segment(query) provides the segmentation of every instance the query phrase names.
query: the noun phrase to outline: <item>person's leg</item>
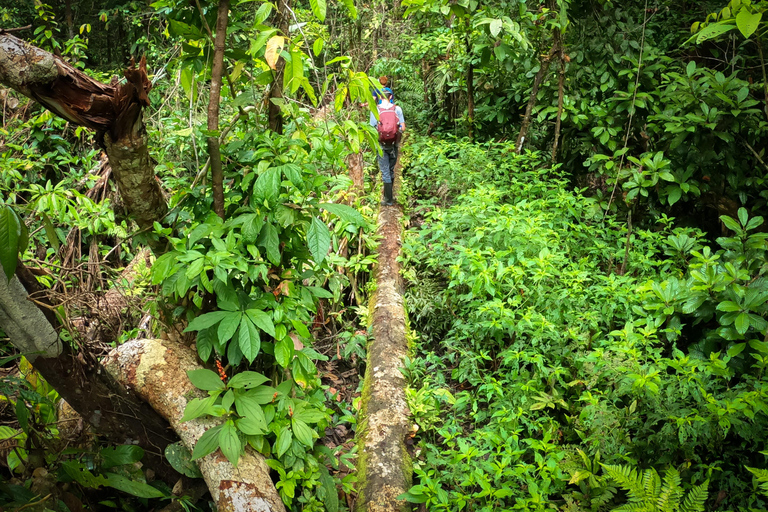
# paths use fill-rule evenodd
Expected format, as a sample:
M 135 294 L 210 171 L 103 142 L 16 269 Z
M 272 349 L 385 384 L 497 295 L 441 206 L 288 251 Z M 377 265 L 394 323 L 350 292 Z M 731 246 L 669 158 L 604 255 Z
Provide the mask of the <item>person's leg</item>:
M 381 171 L 383 183 L 393 183 L 393 162 L 391 150 L 391 147 L 382 144 L 382 154 L 379 158 L 379 166 Z

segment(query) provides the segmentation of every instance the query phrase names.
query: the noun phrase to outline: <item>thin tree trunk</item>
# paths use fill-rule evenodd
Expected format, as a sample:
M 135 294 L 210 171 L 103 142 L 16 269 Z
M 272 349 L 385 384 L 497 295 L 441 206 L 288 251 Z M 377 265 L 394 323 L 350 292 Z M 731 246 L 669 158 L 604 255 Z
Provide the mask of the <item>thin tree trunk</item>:
M 148 91 L 152 88 L 146 73 L 146 63 L 143 57 L 137 69 L 133 64 L 125 71 L 126 83 L 118 85 L 117 79 L 108 84 L 98 82 L 54 55 L 31 45 L 7 33 L 0 33 L 0 82 L 35 100 L 56 114 L 75 124 L 97 130 L 99 139 L 105 146 L 119 191 L 128 210 L 142 229 L 151 229 L 155 221 L 161 221 L 167 211 L 167 204 L 154 172 L 155 163 L 149 155 L 146 132 L 142 118 L 142 108 L 149 105 Z
M 32 274 L 21 263 L 17 268 L 16 276 L 9 281 L 0 275 L 0 326 L 9 336 L 12 344 L 29 359 L 33 366 L 64 400 L 109 441 L 118 444 L 131 444 L 135 442 L 145 450 L 144 464 L 151 469 L 168 484 L 172 485 L 181 477 L 163 459 L 162 454 L 166 445 L 176 440 L 167 422 L 145 403 L 116 383 L 95 360 L 86 361 L 84 353 L 75 354 L 68 343 L 62 343 L 56 331 L 59 327 L 42 290 Z M 32 296 L 36 302 L 49 306 L 37 307 L 27 297 Z
M 531 121 L 533 109 L 536 103 L 536 98 L 540 86 L 547 72 L 553 57 L 556 53 L 556 48 L 553 46 L 549 53 L 541 58 L 540 68 L 535 77 L 532 89 L 518 136 L 515 146 L 515 153 L 521 152 L 527 136 Z
M 283 119 L 280 105 L 275 103 L 280 103 L 283 97 L 283 78 L 286 61 L 281 57 L 277 61 L 275 67 L 275 76 L 272 84 L 270 88 L 268 106 L 268 126 L 271 131 L 279 134 L 283 134 Z M 288 20 L 289 0 L 278 0 L 278 8 L 275 14 L 275 21 L 276 25 L 284 36 L 288 37 Z
M 560 135 L 564 98 L 565 70 L 565 55 L 560 34 L 558 34 L 558 40 L 559 53 L 558 51 L 559 63 L 558 90 L 558 104 L 552 149 L 551 155 L 553 163 L 556 161 Z
M 74 38 L 75 33 L 74 30 L 74 25 L 71 4 L 71 0 L 65 0 L 65 21 L 67 26 L 68 38 L 70 39 Z
M 214 52 L 207 124 L 209 131 L 213 133 L 207 137 L 211 165 L 213 201 L 214 210 L 218 216 L 224 219 L 223 173 L 218 134 L 219 124 L 219 105 L 223 71 L 223 62 L 228 20 L 229 0 L 220 0 L 218 8 L 216 30 L 214 44 Z
M 466 26 L 467 32 L 465 36 L 465 42 L 468 61 L 466 74 L 467 90 L 467 109 L 468 131 L 468 137 L 473 140 L 474 116 L 475 105 L 474 96 L 474 68 L 472 60 L 472 48 L 470 36 L 470 29 L 469 20 L 467 17 Z

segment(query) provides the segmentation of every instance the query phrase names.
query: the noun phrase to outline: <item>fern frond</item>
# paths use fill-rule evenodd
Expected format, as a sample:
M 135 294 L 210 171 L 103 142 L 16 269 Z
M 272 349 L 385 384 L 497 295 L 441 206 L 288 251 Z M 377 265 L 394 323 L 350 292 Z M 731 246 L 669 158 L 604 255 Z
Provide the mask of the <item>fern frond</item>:
M 689 491 L 680 509 L 681 512 L 705 512 L 704 504 L 708 496 L 708 490 L 709 480 L 705 480 L 702 484 L 694 487 Z
M 611 512 L 658 512 L 654 505 L 650 504 L 640 503 L 630 503 L 621 506 L 617 508 L 612 509 Z
M 656 507 L 661 512 L 671 512 L 677 509 L 684 492 L 680 486 L 681 480 L 679 472 L 674 468 L 670 467 L 666 472 L 661 490 L 656 501 Z
M 635 469 L 630 466 L 608 465 L 602 465 L 610 478 L 619 484 L 619 486 L 627 492 L 632 502 L 640 502 L 644 501 L 645 495 L 642 479 Z
M 661 489 L 661 480 L 655 469 L 651 468 L 644 471 L 642 480 L 644 493 L 644 499 L 648 501 L 654 500 L 659 496 Z

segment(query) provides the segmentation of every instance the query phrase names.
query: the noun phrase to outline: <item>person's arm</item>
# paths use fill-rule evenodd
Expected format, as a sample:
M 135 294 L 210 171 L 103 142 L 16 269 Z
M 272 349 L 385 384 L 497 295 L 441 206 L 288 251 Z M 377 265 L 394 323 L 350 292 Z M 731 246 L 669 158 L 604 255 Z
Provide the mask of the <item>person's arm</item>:
M 401 108 L 399 107 L 400 106 L 396 107 L 396 112 L 398 119 L 400 127 L 400 131 L 404 134 L 406 129 L 406 125 L 404 120 L 404 116 Z
M 370 112 L 369 115 L 369 123 L 372 127 L 376 128 L 378 123 L 376 119 L 376 118 L 372 112 Z

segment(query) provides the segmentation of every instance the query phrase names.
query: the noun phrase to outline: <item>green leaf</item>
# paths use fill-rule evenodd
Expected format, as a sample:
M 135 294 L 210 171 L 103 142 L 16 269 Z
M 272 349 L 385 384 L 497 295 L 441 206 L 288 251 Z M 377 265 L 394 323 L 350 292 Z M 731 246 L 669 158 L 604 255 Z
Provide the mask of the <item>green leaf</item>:
M 206 431 L 200 438 L 196 444 L 192 453 L 192 461 L 203 457 L 215 451 L 219 446 L 219 432 L 223 426 L 219 425 Z
M 732 301 L 722 301 L 717 306 L 717 310 L 727 312 L 733 312 L 740 311 L 741 307 L 736 303 Z
M 103 449 L 99 452 L 101 457 L 103 458 L 102 467 L 104 469 L 108 469 L 116 466 L 132 464 L 139 461 L 144 456 L 144 451 L 141 447 L 134 445 L 122 445 L 114 447 L 108 447 Z
M 311 335 L 307 327 L 301 321 L 291 319 L 291 323 L 294 327 L 297 333 L 302 337 L 306 339 L 310 339 Z
M 225 384 L 221 380 L 218 374 L 208 369 L 199 369 L 197 370 L 192 370 L 187 372 L 188 377 L 194 386 L 200 389 L 209 391 L 222 390 L 225 388 Z
M 252 371 L 244 371 L 236 374 L 228 381 L 228 387 L 236 389 L 248 389 L 256 387 L 271 380 L 259 373 Z
M 325 210 L 345 221 L 360 227 L 365 226 L 367 223 L 361 214 L 354 208 L 343 204 L 325 203 L 318 205 Z
M 331 238 L 330 233 L 326 225 L 316 217 L 313 217 L 307 235 L 308 246 L 316 264 L 321 264 L 330 249 Z
M 319 39 L 316 39 L 313 45 L 313 52 L 315 56 L 318 56 L 322 51 L 324 44 L 324 40 L 321 38 L 317 38 Z
M 289 365 L 293 357 L 294 349 L 293 340 L 288 336 L 275 343 L 275 358 L 280 365 L 284 368 L 288 368 Z
M 246 315 L 243 315 L 240 323 L 239 332 L 239 342 L 240 348 L 245 358 L 251 363 L 257 357 L 260 350 L 260 342 L 261 344 L 259 333 L 254 324 Z
M 132 480 L 122 475 L 111 473 L 105 473 L 104 476 L 107 480 L 107 485 L 116 489 L 141 498 L 159 498 L 164 497 L 164 493 L 152 486 L 145 483 Z
M 292 425 L 293 433 L 297 440 L 306 446 L 310 448 L 313 446 L 313 430 L 304 422 L 296 418 L 292 418 Z
M 250 416 L 246 417 L 243 417 L 235 421 L 237 429 L 247 435 L 263 435 L 267 433 L 268 429 L 265 421 L 260 421 Z
M 497 37 L 499 34 L 501 30 L 502 26 L 502 20 L 500 19 L 494 19 L 490 22 L 489 26 L 490 32 L 493 37 Z
M 262 229 L 259 239 L 259 244 L 266 249 L 268 260 L 275 265 L 279 265 L 281 258 L 279 247 L 279 239 L 277 229 L 275 226 L 270 223 L 266 223 Z
M 202 474 L 198 466 L 191 458 L 192 456 L 188 449 L 183 445 L 181 441 L 167 445 L 164 452 L 166 459 L 177 472 L 191 478 L 202 478 Z
M 290 91 L 294 95 L 301 85 L 304 73 L 302 57 L 302 53 L 298 51 L 291 51 L 291 66 L 292 70 L 290 84 Z
M 275 329 L 274 324 L 270 315 L 263 311 L 255 309 L 249 309 L 244 312 L 255 325 L 268 334 L 273 337 L 275 336 Z
M 253 400 L 258 404 L 262 405 L 271 403 L 275 398 L 276 389 L 270 386 L 263 386 L 263 385 L 251 390 L 246 392 L 245 396 Z M 237 408 L 237 398 L 235 404 Z
M 270 202 L 276 198 L 280 191 L 280 168 L 272 167 L 265 170 L 257 179 L 253 189 L 254 199 L 259 203 L 266 201 Z
M 231 313 L 224 311 L 215 311 L 213 312 L 207 313 L 193 319 L 184 331 L 187 332 L 209 328 L 219 322 Z
M 222 401 L 219 407 L 224 411 L 229 412 L 231 407 L 234 402 L 234 393 L 233 389 L 228 389 L 222 398 Z
M 232 338 L 236 331 L 241 321 L 242 313 L 238 311 L 236 312 L 228 312 L 219 325 L 217 333 L 218 337 L 220 343 L 224 343 Z
M 688 77 L 694 76 L 693 75 L 696 69 L 696 62 L 692 60 L 687 64 L 686 71 L 686 73 Z
M 327 11 L 327 7 L 326 0 L 310 0 L 310 5 L 313 13 L 317 19 L 321 22 L 325 21 Z
M 718 23 L 710 24 L 699 32 L 696 37 L 696 43 L 699 44 L 703 42 L 717 37 L 733 29 L 735 26 L 729 23 L 720 22 Z
M 762 12 L 751 13 L 747 7 L 748 6 L 743 6 L 736 17 L 736 23 L 737 27 L 744 37 L 748 39 L 757 29 L 762 16 Z
M 338 512 L 339 506 L 338 492 L 336 488 L 335 484 L 326 467 L 321 464 L 320 471 L 320 481 L 325 494 L 325 497 L 323 503 L 327 512 Z
M 242 445 L 233 422 L 230 420 L 225 423 L 222 427 L 219 436 L 219 443 L 222 453 L 232 464 L 235 468 L 237 466 L 242 449 Z
M 212 329 L 204 329 L 199 331 L 196 340 L 196 347 L 201 360 L 205 362 L 209 359 L 216 341 L 214 333 Z
M 750 325 L 749 318 L 749 313 L 741 313 L 735 318 L 734 325 L 738 333 L 742 335 L 746 333 Z
M 9 206 L 3 204 L 0 208 L 0 264 L 8 280 L 14 275 L 17 264 L 19 248 L 19 242 L 21 231 L 19 219 Z
M 292 442 L 293 436 L 287 425 L 280 430 L 277 436 L 276 442 L 274 447 L 278 458 L 285 454 L 285 453 L 290 447 Z
M 60 241 L 52 223 L 48 215 L 43 212 L 41 212 L 43 223 L 47 238 L 54 251 L 58 252 L 60 245 Z
M 244 239 L 248 242 L 255 242 L 262 228 L 264 223 L 262 215 L 253 213 L 243 216 L 245 219 L 242 225 L 241 230 Z

